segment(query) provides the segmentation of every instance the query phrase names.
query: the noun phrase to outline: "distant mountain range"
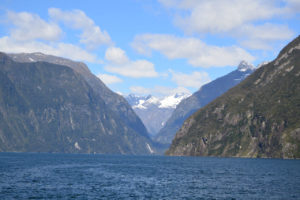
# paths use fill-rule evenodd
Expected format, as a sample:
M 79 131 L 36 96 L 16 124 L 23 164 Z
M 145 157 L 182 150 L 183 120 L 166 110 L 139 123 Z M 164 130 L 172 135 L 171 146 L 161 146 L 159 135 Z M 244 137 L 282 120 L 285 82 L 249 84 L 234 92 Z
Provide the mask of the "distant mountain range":
M 7 54 L 1 53 L 0 58 L 0 151 L 35 152 L 92 153 L 141 154 L 155 153 L 152 142 L 143 123 L 124 98 L 108 89 L 103 82 L 91 73 L 85 64 L 58 57 L 38 53 L 26 54 Z
M 165 124 L 165 123 L 169 118 L 176 107 L 182 100 L 190 96 L 190 94 L 186 93 L 177 93 L 172 95 L 161 98 L 158 98 L 150 95 L 146 96 L 140 96 L 132 94 L 125 96 L 126 99 L 143 122 L 151 136 L 154 137 Z
M 255 72 L 239 84 L 195 113 L 184 122 L 174 139 L 171 146 L 167 152 L 167 155 L 217 156 L 232 157 L 257 157 L 280 158 L 300 158 L 300 35 L 284 48 L 283 48 L 275 60 L 258 68 Z
M 203 86 L 196 92 L 192 95 L 185 99 L 180 102 L 170 117 L 162 128 L 159 132 L 155 137 L 155 141 L 166 144 L 171 144 L 172 140 L 179 129 L 182 125 L 185 120 L 196 111 L 227 91 L 228 90 L 239 83 L 243 80 L 249 75 L 255 71 L 255 67 L 252 65 L 244 61 L 242 61 L 239 65 L 236 70 L 207 84 Z

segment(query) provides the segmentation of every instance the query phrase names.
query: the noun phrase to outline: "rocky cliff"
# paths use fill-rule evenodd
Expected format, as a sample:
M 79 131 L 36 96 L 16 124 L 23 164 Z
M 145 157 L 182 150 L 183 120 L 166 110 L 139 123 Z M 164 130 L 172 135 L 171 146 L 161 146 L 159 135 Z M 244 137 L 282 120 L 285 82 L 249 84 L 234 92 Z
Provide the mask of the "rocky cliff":
M 124 99 L 108 91 L 106 97 L 102 97 L 102 92 L 105 93 L 105 85 L 97 91 L 97 87 L 92 85 L 88 80 L 89 72 L 85 67 L 76 69 L 67 65 L 55 64 L 47 62 L 31 62 L 23 63 L 14 61 L 5 54 L 1 53 L 0 56 L 0 151 L 29 152 L 53 152 L 76 153 L 142 154 L 148 154 L 153 152 L 151 141 L 148 137 L 144 127 L 142 124 L 136 127 L 127 121 L 135 122 L 135 119 L 124 119 L 124 115 L 129 116 L 128 114 L 121 115 L 113 110 L 120 108 L 120 112 L 131 111 L 131 107 L 122 106 L 127 104 Z M 112 104 L 120 106 L 113 109 Z M 100 80 L 95 84 L 102 84 Z M 110 96 L 110 101 L 107 100 L 107 96 Z M 141 126 L 142 132 L 138 131 Z M 114 101 L 115 99 L 116 103 L 108 103 Z M 95 82 L 98 80 L 92 78 Z M 113 98 L 115 95 L 117 99 Z
M 142 136 L 148 137 L 147 131 L 144 125 L 140 119 L 133 110 L 126 100 L 120 95 L 110 90 L 101 80 L 91 73 L 88 67 L 83 63 L 74 61 L 56 56 L 48 55 L 41 53 L 22 53 L 18 54 L 8 54 L 12 59 L 17 62 L 37 62 L 41 61 L 70 67 L 72 69 L 82 75 L 82 76 L 96 93 L 99 95 L 116 115 L 121 117 L 124 123 L 138 133 L 144 135 Z
M 214 156 L 261 157 L 284 158 L 300 158 L 300 35 L 282 50 L 274 61 L 262 66 L 249 76 L 242 82 L 203 108 L 199 110 L 185 121 L 183 125 L 176 135 L 169 150 L 165 154 L 170 155 Z

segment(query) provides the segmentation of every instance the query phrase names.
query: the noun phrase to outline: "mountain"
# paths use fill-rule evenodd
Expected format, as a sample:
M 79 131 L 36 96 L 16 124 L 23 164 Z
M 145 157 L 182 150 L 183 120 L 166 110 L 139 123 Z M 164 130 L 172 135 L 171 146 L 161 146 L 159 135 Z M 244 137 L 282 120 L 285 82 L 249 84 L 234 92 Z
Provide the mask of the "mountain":
M 164 127 L 165 123 L 172 113 L 176 107 L 183 99 L 184 99 L 191 95 L 187 93 L 177 93 L 172 95 L 161 98 L 158 98 L 150 95 L 146 96 L 139 96 L 132 94 L 125 97 L 134 110 L 141 119 L 145 125 L 148 131 L 152 137 L 156 135 L 161 128 Z
M 83 76 L 83 77 L 92 88 L 105 102 L 112 111 L 123 120 L 125 124 L 138 133 L 146 137 L 149 137 L 146 129 L 139 117 L 135 113 L 131 107 L 125 99 L 120 95 L 111 91 L 102 81 L 93 74 L 92 74 L 88 68 L 85 64 L 81 62 L 77 62 L 67 59 L 55 56 L 43 54 L 44 53 L 31 53 L 9 54 L 9 55 L 14 61 L 19 62 L 39 62 L 39 61 L 52 63 L 55 64 L 67 66 Z
M 39 53 L 35 55 L 30 62 L 16 62 L 18 55 L 10 55 L 14 60 L 1 52 L 0 57 L 0 151 L 29 152 L 52 152 L 75 153 L 99 153 L 122 154 L 148 154 L 153 152 L 152 144 L 142 123 L 128 104 L 124 98 L 108 90 L 104 84 L 97 78 L 92 75 L 84 64 L 71 61 L 66 59 L 44 55 Z M 35 57 L 56 58 L 56 61 L 46 62 L 38 61 Z M 59 61 L 64 63 L 56 64 L 52 64 Z M 23 58 L 30 55 L 22 54 Z M 129 117 L 133 114 L 133 119 Z M 124 119 L 125 116 L 130 119 Z
M 257 69 L 253 74 L 249 76 L 241 83 L 198 111 L 186 120 L 181 128 L 177 133 L 170 148 L 165 154 L 170 155 L 216 156 L 245 157 L 291 158 L 300 158 L 300 50 L 300 35 L 284 48 L 283 48 L 275 60 Z
M 245 78 L 252 73 L 256 69 L 251 65 L 244 61 L 242 61 L 236 70 L 207 84 L 203 86 L 196 92 L 192 95 L 181 102 L 179 104 L 174 111 L 171 116 L 167 121 L 166 124 L 159 132 L 154 139 L 158 142 L 166 144 L 171 144 L 172 140 L 179 129 L 187 118 L 196 111 L 227 91 L 229 89 L 236 85 Z

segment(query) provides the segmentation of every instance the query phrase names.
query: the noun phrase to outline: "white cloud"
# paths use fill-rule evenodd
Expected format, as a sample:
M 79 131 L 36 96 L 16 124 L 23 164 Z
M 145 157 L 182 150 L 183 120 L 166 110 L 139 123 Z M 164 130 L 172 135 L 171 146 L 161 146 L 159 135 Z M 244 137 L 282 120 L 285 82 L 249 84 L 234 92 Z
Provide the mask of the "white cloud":
M 183 10 L 187 11 L 188 14 L 180 15 L 175 19 L 175 23 L 181 27 L 185 30 L 189 32 L 196 32 L 201 33 L 205 32 L 214 33 L 225 32 L 230 31 L 246 23 L 252 22 L 260 20 L 270 19 L 275 16 L 283 13 L 284 9 L 278 7 L 275 1 L 271 0 L 209 0 L 211 1 L 203 0 L 160 0 L 161 3 L 167 7 L 177 9 L 178 11 Z
M 111 47 L 107 49 L 105 53 L 105 59 L 115 64 L 125 64 L 129 62 L 129 60 L 125 52 L 126 51 L 124 51 L 120 48 L 115 47 Z
M 181 17 L 177 19 L 176 23 L 185 30 L 189 32 L 199 32 L 220 33 L 230 31 L 237 27 L 249 22 L 256 21 L 262 19 L 270 19 L 275 15 L 280 13 L 280 9 L 276 8 L 270 1 L 266 0 L 217 0 L 203 1 L 194 1 L 190 8 L 191 12 L 188 17 Z
M 272 47 L 277 41 L 288 40 L 292 39 L 295 35 L 289 27 L 281 24 L 271 23 L 272 19 L 285 17 L 286 18 L 300 12 L 300 0 L 280 0 L 276 1 L 272 0 L 192 0 L 159 0 L 164 6 L 174 11 L 174 23 L 186 32 L 190 34 L 194 33 L 202 35 L 209 34 L 216 34 L 234 37 L 244 46 L 248 48 L 261 50 L 272 49 Z
M 155 70 L 153 63 L 150 62 L 145 60 L 138 60 L 136 61 L 131 61 L 125 64 L 121 65 L 109 65 L 105 66 L 105 70 L 109 72 L 119 74 L 127 77 L 138 78 L 145 78 L 156 77 L 159 75 L 158 74 Z
M 254 60 L 254 57 L 243 49 L 239 47 L 235 46 L 217 47 L 219 46 L 208 45 L 196 38 L 184 38 L 176 37 L 171 35 L 155 34 L 145 34 L 136 36 L 131 46 L 140 53 L 143 54 L 150 54 L 152 50 L 158 51 L 170 59 L 178 59 L 182 58 L 187 59 L 189 64 L 196 67 L 216 67 L 231 66 L 235 66 L 242 60 L 246 60 L 250 62 Z
M 13 25 L 13 27 L 10 31 L 11 37 L 19 41 L 24 41 L 28 40 L 41 39 L 49 41 L 54 41 L 59 39 L 62 33 L 62 31 L 58 25 L 52 22 L 47 22 L 43 20 L 37 15 L 26 12 L 23 12 L 17 13 L 9 11 L 8 13 L 7 11 L 7 19 L 9 23 Z
M 131 94 L 132 93 L 139 95 L 148 95 L 152 93 L 150 88 L 146 88 L 139 86 L 134 86 L 130 87 Z
M 209 77 L 208 73 L 204 72 L 198 72 L 196 71 L 190 74 L 186 74 L 181 72 L 175 72 L 171 70 L 172 78 L 173 81 L 180 87 L 186 87 L 199 88 L 203 85 L 211 81 L 210 77 Z
M 105 54 L 105 58 L 110 62 L 109 64 L 105 66 L 105 70 L 109 72 L 119 74 L 128 77 L 137 78 L 148 77 L 156 77 L 159 75 L 158 74 L 155 70 L 153 63 L 150 62 L 146 60 L 137 60 L 133 61 L 129 60 L 129 59 L 126 54 L 122 49 L 115 47 L 111 47 L 109 48 L 108 48 Z
M 256 26 L 250 25 L 245 25 L 241 26 L 238 30 L 236 30 L 235 34 L 241 36 L 247 36 L 247 38 L 241 40 L 241 44 L 246 47 L 252 49 L 259 49 L 268 50 L 272 49 L 272 46 L 270 42 L 274 42 L 282 40 L 287 40 L 293 37 L 294 36 L 294 32 L 289 29 L 288 26 L 284 25 L 276 25 L 268 23 L 265 24 Z
M 49 9 L 49 15 L 51 14 L 49 22 L 46 21 L 36 14 L 25 12 L 20 12 L 18 13 L 10 11 L 6 12 L 6 23 L 10 25 L 9 35 L 0 37 L 0 50 L 9 53 L 17 53 L 26 52 L 24 53 L 40 52 L 57 56 L 65 57 L 73 60 L 97 63 L 101 62 L 91 50 L 98 45 L 111 42 L 109 35 L 105 31 L 101 32 L 100 28 L 80 10 L 75 10 L 68 12 L 64 12 L 59 9 L 51 8 L 53 9 Z M 79 45 L 63 42 L 61 36 L 63 32 L 57 23 L 57 20 L 64 20 L 65 23 L 73 28 L 82 30 L 79 43 L 86 44 L 84 45 L 89 49 L 83 48 Z
M 111 39 L 109 35 L 106 31 L 102 31 L 99 26 L 96 26 L 93 20 L 86 16 L 86 15 L 82 10 L 63 11 L 57 8 L 50 8 L 48 11 L 51 18 L 57 21 L 61 21 L 65 23 L 66 25 L 72 27 L 70 28 L 81 30 L 83 31 L 81 35 L 80 36 L 80 42 L 84 44 L 85 44 L 88 49 L 92 49 L 96 48 L 101 45 L 107 45 L 112 43 Z
M 98 74 L 97 77 L 101 79 L 104 83 L 108 85 L 111 84 L 123 82 L 122 79 L 121 79 L 118 77 L 113 75 L 105 74 Z
M 130 87 L 131 94 L 132 93 L 139 95 L 149 95 L 149 94 L 153 95 L 157 97 L 162 97 L 176 94 L 177 93 L 182 93 L 191 94 L 191 93 L 187 88 L 181 87 L 174 88 L 162 86 L 155 86 L 151 88 L 147 88 L 139 86 L 134 86 Z
M 17 41 L 7 36 L 3 36 L 5 37 L 0 38 L 0 51 L 6 52 L 9 53 L 18 53 L 22 52 L 24 53 L 41 52 L 52 55 L 64 57 L 74 60 L 80 61 L 97 62 L 96 56 L 75 45 L 66 43 L 58 42 L 60 43 L 53 43 L 49 44 L 36 41 Z

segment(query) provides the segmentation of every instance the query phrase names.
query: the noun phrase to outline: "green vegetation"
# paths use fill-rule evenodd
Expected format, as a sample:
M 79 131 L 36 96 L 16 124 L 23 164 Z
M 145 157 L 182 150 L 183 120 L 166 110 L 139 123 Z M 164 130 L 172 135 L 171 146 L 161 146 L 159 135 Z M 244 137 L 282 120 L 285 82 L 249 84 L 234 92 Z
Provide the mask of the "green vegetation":
M 188 119 L 185 123 L 191 125 L 182 127 L 176 135 L 170 148 L 165 154 L 172 155 L 220 156 L 258 157 L 295 158 L 300 158 L 300 35 L 279 53 L 277 58 L 272 62 L 259 68 L 251 75 L 238 85 L 214 101 L 198 111 Z M 202 138 L 207 139 L 206 143 Z
M 95 153 L 126 154 L 149 154 L 147 143 L 151 144 L 149 138 L 138 133 L 125 123 L 123 121 L 121 117 L 115 114 L 101 97 L 88 83 L 83 76 L 69 67 L 45 62 L 25 63 L 14 62 L 4 54 L 0 54 L 0 151 L 27 152 L 53 152 L 76 153 Z

